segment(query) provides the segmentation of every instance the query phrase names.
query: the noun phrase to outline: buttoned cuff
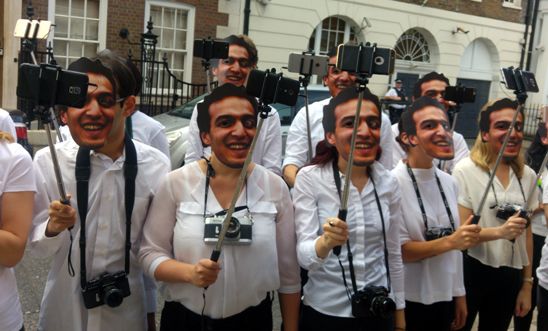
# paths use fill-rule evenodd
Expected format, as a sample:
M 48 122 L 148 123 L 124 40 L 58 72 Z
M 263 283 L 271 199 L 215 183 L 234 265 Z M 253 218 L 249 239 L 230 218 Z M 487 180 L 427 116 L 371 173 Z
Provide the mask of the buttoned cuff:
M 332 249 L 325 258 L 321 258 L 317 256 L 316 252 L 316 248 L 315 248 L 317 240 L 318 240 L 322 237 L 320 236 L 315 239 L 315 240 L 305 243 L 304 251 L 306 252 L 306 256 L 304 256 L 306 262 L 304 268 L 310 270 L 315 270 L 321 267 L 328 258 L 329 258 L 332 253 Z
M 39 257 L 48 257 L 54 255 L 59 248 L 62 242 L 67 235 L 68 230 L 65 230 L 55 236 L 51 237 L 46 236 L 46 231 L 49 218 L 46 221 L 40 224 L 33 229 L 30 246 L 32 255 Z

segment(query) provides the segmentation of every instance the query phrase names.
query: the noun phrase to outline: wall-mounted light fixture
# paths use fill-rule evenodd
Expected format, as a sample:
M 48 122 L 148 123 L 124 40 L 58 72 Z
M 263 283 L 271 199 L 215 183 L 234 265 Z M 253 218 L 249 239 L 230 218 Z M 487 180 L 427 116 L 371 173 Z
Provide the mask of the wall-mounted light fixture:
M 464 30 L 464 29 L 460 27 L 456 27 L 452 32 L 453 35 L 460 32 L 460 33 L 467 34 L 471 31 L 467 30 Z

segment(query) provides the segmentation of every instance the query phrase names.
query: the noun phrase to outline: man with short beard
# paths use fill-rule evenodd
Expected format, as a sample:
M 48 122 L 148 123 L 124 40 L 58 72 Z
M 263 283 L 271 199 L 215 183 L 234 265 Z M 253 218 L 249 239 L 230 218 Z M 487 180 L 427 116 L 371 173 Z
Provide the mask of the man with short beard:
M 413 93 L 413 99 L 416 99 L 422 96 L 426 96 L 435 99 L 442 104 L 447 112 L 454 104 L 444 98 L 444 94 L 446 87 L 450 85 L 448 79 L 442 74 L 434 71 L 425 75 L 415 83 Z M 452 134 L 453 138 L 455 155 L 453 159 L 444 161 L 436 160 L 434 161 L 436 166 L 449 173 L 451 173 L 455 165 L 461 160 L 469 155 L 469 149 L 464 138 L 460 133 L 453 131 Z M 393 162 L 395 167 L 400 159 L 405 158 L 405 151 L 397 143 L 393 149 Z M 392 125 L 392 130 L 395 137 L 399 136 L 398 124 Z
M 316 147 L 318 143 L 324 139 L 324 131 L 322 125 L 323 111 L 323 107 L 329 103 L 332 98 L 338 95 L 341 90 L 351 86 L 355 86 L 356 76 L 350 73 L 336 68 L 336 64 L 337 48 L 332 48 L 328 54 L 329 60 L 328 73 L 323 78 L 323 84 L 328 87 L 331 97 L 316 102 L 309 105 L 310 132 L 312 149 L 311 154 L 313 158 L 316 153 Z M 289 186 L 293 187 L 298 170 L 308 163 L 308 132 L 306 122 L 306 108 L 302 107 L 293 120 L 289 129 L 285 148 L 286 148 L 282 167 L 284 179 Z M 392 169 L 392 146 L 394 142 L 394 138 L 390 129 L 390 121 L 387 115 L 382 112 L 382 122 L 380 142 L 382 150 L 379 161 L 386 169 Z
M 229 43 L 229 54 L 227 59 L 211 59 L 212 68 L 212 72 L 220 85 L 228 83 L 238 86 L 242 86 L 246 83 L 249 73 L 256 68 L 258 60 L 258 53 L 254 43 L 247 35 L 231 35 L 223 40 Z M 256 144 L 252 158 L 254 162 L 263 166 L 276 174 L 281 175 L 282 151 L 281 126 L 278 112 L 272 106 L 268 118 L 266 118 Z M 205 157 L 209 157 L 211 151 L 210 147 L 203 145 L 200 138 L 200 134 L 196 119 L 197 117 L 197 105 L 194 109 L 189 125 L 188 142 L 185 157 L 185 164 Z
M 400 161 L 392 173 L 398 180 L 401 193 L 407 199 L 402 199 L 403 221 L 401 225 L 400 238 L 404 265 L 406 308 L 405 314 L 407 331 L 448 331 L 461 328 L 466 320 L 466 304 L 461 251 L 475 245 L 479 237 L 480 226 L 471 224 L 472 215 L 459 228 L 460 222 L 457 205 L 458 189 L 455 179 L 434 166 L 433 159 L 448 160 L 454 158 L 453 140 L 447 115 L 442 104 L 428 97 L 420 97 L 413 102 L 401 116 L 399 142 L 407 153 L 407 158 Z
M 508 143 L 503 152 L 503 157 L 497 169 L 493 169 L 497 158 L 518 107 L 518 102 L 505 98 L 487 104 L 480 113 L 479 132 L 469 157 L 458 163 L 453 172 L 459 186 L 459 212 L 461 220 L 466 219 L 475 212 L 482 216 L 478 223 L 482 226 L 478 245 L 469 248 L 464 256 L 465 282 L 467 297 L 468 316 L 464 330 L 471 330 L 477 314 L 479 314 L 479 331 L 506 331 L 513 315 L 524 316 L 530 309 L 531 304 L 532 272 L 531 268 L 532 250 L 532 232 L 527 220 L 520 215 L 519 210 L 534 210 L 538 205 L 538 201 L 534 171 L 525 164 L 520 152 L 523 136 L 524 115 L 522 111 L 518 115 Z M 494 180 L 488 190 L 488 195 L 482 210 L 478 209 L 492 171 L 496 171 Z M 526 206 L 527 196 L 532 188 L 535 194 Z

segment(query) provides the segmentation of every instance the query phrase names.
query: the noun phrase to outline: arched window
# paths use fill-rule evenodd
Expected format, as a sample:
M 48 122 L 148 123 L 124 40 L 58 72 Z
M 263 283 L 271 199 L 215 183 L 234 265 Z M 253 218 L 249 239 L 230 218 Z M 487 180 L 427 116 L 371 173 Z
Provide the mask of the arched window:
M 410 29 L 403 33 L 400 37 L 396 43 L 395 49 L 396 55 L 396 59 L 400 60 L 416 62 L 423 62 L 430 63 L 430 52 L 429 48 L 428 43 L 423 35 L 418 31 L 414 29 Z
M 326 18 L 316 27 L 309 40 L 309 44 L 308 46 L 309 50 L 313 50 L 317 54 L 325 54 L 332 48 L 342 43 L 344 43 L 350 40 L 356 40 L 356 36 L 355 29 L 346 21 L 342 18 L 335 16 L 331 16 Z

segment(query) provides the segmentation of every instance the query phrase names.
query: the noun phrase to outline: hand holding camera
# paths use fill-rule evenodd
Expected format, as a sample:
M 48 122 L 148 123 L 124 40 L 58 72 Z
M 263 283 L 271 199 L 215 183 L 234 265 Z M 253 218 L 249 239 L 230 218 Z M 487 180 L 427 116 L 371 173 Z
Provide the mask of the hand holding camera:
M 478 225 L 472 223 L 473 215 L 470 215 L 464 224 L 457 228 L 454 233 L 447 237 L 452 248 L 456 250 L 465 250 L 476 245 L 479 241 L 479 235 L 482 228 Z
M 190 278 L 190 282 L 194 285 L 198 287 L 203 288 L 207 287 L 212 284 L 217 280 L 218 274 L 220 270 L 220 264 L 209 259 L 201 259 L 194 265 L 192 267 Z
M 53 237 L 57 235 L 66 229 L 73 227 L 76 221 L 76 210 L 69 205 L 61 203 L 59 200 L 54 200 L 50 205 L 48 209 L 49 221 L 47 225 L 46 232 L 46 236 Z M 70 200 L 70 195 L 67 195 L 67 200 Z
M 510 217 L 508 219 L 505 223 L 498 227 L 499 232 L 499 236 L 504 239 L 513 240 L 522 234 L 526 228 L 528 223 L 527 219 L 523 218 L 520 211 L 516 211 L 516 213 Z

